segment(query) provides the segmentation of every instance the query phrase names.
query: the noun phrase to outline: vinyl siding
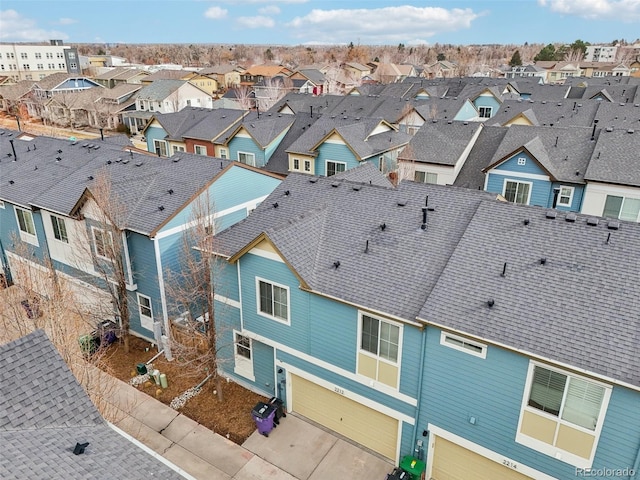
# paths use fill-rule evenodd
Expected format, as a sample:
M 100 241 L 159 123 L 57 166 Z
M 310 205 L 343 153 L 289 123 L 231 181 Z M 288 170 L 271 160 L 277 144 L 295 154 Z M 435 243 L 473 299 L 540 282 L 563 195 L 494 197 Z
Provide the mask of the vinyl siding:
M 360 165 L 354 154 L 346 145 L 342 144 L 326 142 L 319 146 L 317 150 L 318 154 L 315 163 L 315 175 L 326 176 L 326 161 L 328 160 L 346 163 L 346 171 Z
M 548 200 L 553 197 L 552 185 L 546 173 L 535 160 L 530 157 L 525 151 L 514 155 L 488 172 L 487 186 L 486 190 L 493 193 L 504 194 L 505 179 L 532 183 L 530 191 L 530 198 L 529 205 L 543 206 L 546 207 L 550 205 Z M 535 178 L 527 178 L 531 175 L 540 175 L 545 176 L 547 180 Z M 525 165 L 518 165 L 518 158 L 526 158 Z M 513 174 L 509 173 L 500 174 L 503 172 L 514 172 Z
M 145 137 L 147 145 L 147 150 L 150 152 L 155 153 L 154 140 L 160 140 L 164 141 L 164 139 L 167 135 L 165 130 L 159 126 L 151 126 L 146 129 L 145 133 Z M 168 152 L 168 156 L 172 153 Z
M 491 116 L 494 116 L 497 112 L 500 106 L 500 104 L 496 98 L 492 95 L 481 95 L 474 100 L 474 104 L 479 111 L 479 107 L 492 107 Z
M 255 154 L 255 167 L 262 167 L 266 164 L 265 153 L 260 146 L 257 145 L 251 137 L 242 137 L 236 136 L 228 142 L 229 150 L 229 159 L 239 161 L 238 152 L 251 153 Z
M 562 186 L 573 187 L 574 189 L 573 197 L 570 206 L 566 206 L 558 205 L 555 207 L 559 210 L 579 212 L 581 210 L 582 202 L 584 194 L 584 185 L 571 184 L 571 183 L 554 182 L 551 186 L 550 193 L 550 198 L 549 198 L 546 206 L 551 207 L 553 206 L 553 190 Z
M 476 120 L 478 116 L 478 112 L 475 108 L 473 104 L 470 100 L 467 100 L 460 109 L 455 115 L 452 119 L 453 120 L 465 121 L 466 120 Z M 447 120 L 446 116 L 444 120 Z
M 137 293 L 147 296 L 151 299 L 153 316 L 155 321 L 162 321 L 163 315 L 154 246 L 153 241 L 147 237 L 137 233 L 128 232 L 128 242 L 130 254 L 130 259 L 134 275 L 134 282 L 138 288 L 136 292 L 129 292 L 130 326 L 132 330 L 141 335 L 151 339 L 153 338 L 153 332 L 141 327 L 137 297 Z

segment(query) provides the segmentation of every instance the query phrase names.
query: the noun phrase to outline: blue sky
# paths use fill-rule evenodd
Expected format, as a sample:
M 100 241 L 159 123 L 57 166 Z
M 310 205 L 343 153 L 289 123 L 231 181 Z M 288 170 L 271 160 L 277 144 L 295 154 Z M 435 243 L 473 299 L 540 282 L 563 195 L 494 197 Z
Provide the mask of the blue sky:
M 622 38 L 630 42 L 640 37 L 640 0 L 480 0 L 452 1 L 370 0 L 366 1 L 324 0 L 3 0 L 0 4 L 0 42 L 46 41 L 53 38 L 62 39 L 68 43 L 232 43 L 276 45 L 321 44 L 432 44 L 436 43 L 477 44 L 570 43 L 577 39 L 595 43 L 606 43 Z

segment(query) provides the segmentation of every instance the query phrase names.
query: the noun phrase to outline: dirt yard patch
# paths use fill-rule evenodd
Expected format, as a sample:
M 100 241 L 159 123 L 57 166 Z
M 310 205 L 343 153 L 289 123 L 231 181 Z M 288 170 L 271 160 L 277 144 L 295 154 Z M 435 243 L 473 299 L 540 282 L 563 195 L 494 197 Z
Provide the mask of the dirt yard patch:
M 212 393 L 214 385 L 206 385 L 198 395 L 190 399 L 179 411 L 193 420 L 238 444 L 242 444 L 255 430 L 255 424 L 250 412 L 257 402 L 266 400 L 265 398 L 234 383 L 224 381 L 223 386 L 223 403 L 219 402 L 217 396 Z M 110 374 L 127 383 L 137 374 L 136 367 L 137 363 L 146 363 L 157 353 L 157 349 L 151 347 L 150 343 L 136 337 L 130 337 L 130 351 L 127 355 L 118 341 L 107 348 L 102 360 Z M 205 375 L 196 376 L 190 375 L 174 361 L 169 363 L 162 355 L 153 361 L 153 367 L 166 374 L 169 388 L 163 389 L 152 381 L 136 387 L 168 405 L 171 400 L 197 384 L 204 379 Z

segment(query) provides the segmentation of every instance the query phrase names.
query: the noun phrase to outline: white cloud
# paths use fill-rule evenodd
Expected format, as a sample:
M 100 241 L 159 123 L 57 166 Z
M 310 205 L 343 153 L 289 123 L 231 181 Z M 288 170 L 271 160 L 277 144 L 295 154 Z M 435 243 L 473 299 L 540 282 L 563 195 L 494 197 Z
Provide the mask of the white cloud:
M 54 22 L 54 24 L 63 25 L 69 25 L 77 23 L 78 21 L 74 19 L 70 18 L 61 18 L 56 22 Z
M 222 19 L 226 18 L 228 11 L 225 9 L 220 7 L 214 6 L 206 10 L 205 14 L 204 14 L 206 18 L 217 20 L 218 19 Z
M 566 15 L 572 15 L 590 19 L 616 19 L 629 22 L 640 20 L 640 0 L 538 0 L 538 4 L 543 7 L 548 7 L 551 11 Z
M 275 15 L 280 14 L 281 10 L 278 6 L 274 5 L 268 5 L 270 6 L 263 7 L 258 9 L 258 12 L 262 15 Z
M 46 30 L 38 27 L 35 21 L 24 16 L 14 10 L 5 10 L 0 12 L 0 40 L 5 41 L 31 42 L 44 41 L 51 39 L 60 39 L 65 40 L 69 38 L 66 33 L 54 30 Z
M 409 38 L 424 43 L 425 39 L 440 33 L 470 28 L 473 21 L 481 15 L 470 9 L 448 9 L 436 7 L 417 7 L 405 5 L 396 7 L 387 7 L 375 9 L 343 9 L 327 10 L 315 9 L 305 16 L 294 18 L 288 25 L 296 38 L 307 38 L 320 43 L 334 43 L 355 41 L 372 44 L 385 44 L 406 43 Z
M 255 16 L 251 17 L 237 17 L 236 22 L 241 28 L 272 28 L 275 26 L 275 22 L 272 18 L 265 16 Z

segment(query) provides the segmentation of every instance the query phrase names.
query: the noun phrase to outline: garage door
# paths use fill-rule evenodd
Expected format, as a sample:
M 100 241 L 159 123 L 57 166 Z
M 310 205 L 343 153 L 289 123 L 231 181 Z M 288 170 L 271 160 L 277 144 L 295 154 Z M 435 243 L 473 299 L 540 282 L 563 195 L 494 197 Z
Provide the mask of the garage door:
M 530 477 L 521 474 L 504 465 L 493 461 L 442 438 L 436 436 L 433 457 L 433 465 L 431 476 L 432 480 L 530 480 Z
M 398 420 L 383 414 L 375 410 L 315 384 L 298 376 L 292 375 L 292 410 L 392 460 L 396 461 L 396 453 L 398 429 Z

